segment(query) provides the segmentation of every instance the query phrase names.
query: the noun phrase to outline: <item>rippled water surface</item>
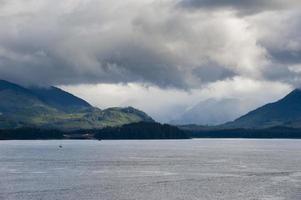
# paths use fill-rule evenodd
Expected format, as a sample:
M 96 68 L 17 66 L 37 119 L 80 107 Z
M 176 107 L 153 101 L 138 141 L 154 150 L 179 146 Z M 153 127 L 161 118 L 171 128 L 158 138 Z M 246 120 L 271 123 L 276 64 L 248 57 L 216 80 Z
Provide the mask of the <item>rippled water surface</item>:
M 280 200 L 284 199 L 293 200 L 301 200 L 301 140 L 284 140 L 207 139 L 201 140 L 133 141 L 8 141 L 0 141 L 0 199 L 17 200 L 50 200 L 61 199 L 68 200 L 81 199 L 104 200 L 210 200 Z

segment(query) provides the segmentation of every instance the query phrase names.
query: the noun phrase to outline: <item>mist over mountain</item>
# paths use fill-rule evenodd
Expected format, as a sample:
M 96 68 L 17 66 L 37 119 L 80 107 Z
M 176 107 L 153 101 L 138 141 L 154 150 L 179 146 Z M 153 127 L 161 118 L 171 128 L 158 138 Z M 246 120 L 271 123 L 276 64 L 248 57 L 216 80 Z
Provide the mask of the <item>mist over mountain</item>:
M 246 112 L 244 108 L 240 107 L 241 103 L 238 99 L 215 99 L 211 98 L 204 101 L 199 102 L 198 104 L 187 110 L 179 117 L 176 119 L 171 121 L 170 123 L 178 125 L 190 124 L 209 125 L 218 125 L 226 122 L 230 120 L 233 120 L 240 116 L 242 113 Z
M 301 23 L 301 0 L 256 0 L 230 1 L 188 0 L 138 1 L 128 0 L 118 1 L 92 0 L 62 1 L 41 0 L 38 4 L 34 1 L 10 0 L 0 0 L 0 60 L 0 79 L 8 80 L 23 85 L 55 85 L 70 91 L 66 87 L 73 87 L 71 93 L 76 94 L 101 108 L 111 107 L 115 105 L 130 105 L 148 112 L 158 121 L 169 122 L 202 99 L 224 99 L 231 98 L 248 101 L 248 105 L 244 108 L 243 113 L 265 102 L 270 102 L 292 89 L 300 85 L 301 47 L 300 31 Z M 221 106 L 216 106 L 216 111 L 207 112 L 202 117 L 197 113 L 192 121 L 207 124 L 216 124 L 225 122 L 225 115 L 229 115 L 229 120 L 236 118 L 240 112 L 235 116 L 236 109 L 229 113 L 224 112 L 217 120 L 215 116 L 219 109 L 223 111 Z M 59 110 L 66 109 L 51 98 L 47 104 Z M 190 118 L 186 112 L 178 121 L 188 122 Z M 231 110 L 231 104 L 224 110 Z M 201 108 L 199 113 L 205 113 Z

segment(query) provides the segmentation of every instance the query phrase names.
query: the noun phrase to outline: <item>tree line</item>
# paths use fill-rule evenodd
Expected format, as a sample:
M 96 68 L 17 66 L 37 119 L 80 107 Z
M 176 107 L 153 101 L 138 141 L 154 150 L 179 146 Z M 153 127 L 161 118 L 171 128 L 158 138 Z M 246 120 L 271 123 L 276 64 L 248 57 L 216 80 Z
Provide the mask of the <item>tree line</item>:
M 99 139 L 103 140 L 108 139 L 178 139 L 201 138 L 290 138 L 301 139 L 301 129 L 285 127 L 277 127 L 262 129 L 229 129 L 187 130 L 183 130 L 171 125 L 152 122 L 139 122 L 137 123 L 129 124 L 118 127 L 107 127 L 102 129 L 86 130 L 65 131 L 36 128 L 1 129 L 0 130 L 0 140 L 18 140 L 41 139 Z

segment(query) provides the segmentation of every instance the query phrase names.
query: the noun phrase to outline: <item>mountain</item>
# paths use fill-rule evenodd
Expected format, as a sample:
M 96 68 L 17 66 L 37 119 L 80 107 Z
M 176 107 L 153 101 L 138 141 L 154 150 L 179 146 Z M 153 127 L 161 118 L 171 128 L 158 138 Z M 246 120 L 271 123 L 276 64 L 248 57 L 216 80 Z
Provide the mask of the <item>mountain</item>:
M 239 118 L 231 122 L 225 124 L 221 127 L 240 128 L 265 128 L 277 126 L 282 126 L 300 128 L 301 126 L 301 89 L 296 89 L 290 93 L 283 98 L 276 102 L 267 104 L 254 110 Z
M 186 111 L 177 118 L 169 123 L 177 125 L 193 124 L 214 125 L 225 123 L 225 122 L 236 119 L 239 116 L 244 113 L 243 107 L 239 105 L 242 103 L 238 101 L 240 100 L 227 98 L 225 99 L 215 99 L 211 98 L 200 102 L 191 108 Z
M 45 104 L 36 96 L 29 90 L 16 84 L 1 80 L 0 83 L 0 128 L 6 128 L 24 126 L 28 124 L 34 124 L 39 116 L 54 115 L 59 112 L 57 110 Z
M 40 100 L 49 105 L 60 110 L 68 111 L 72 111 L 74 109 L 87 108 L 91 108 L 92 106 L 87 102 L 71 94 L 56 87 L 50 87 L 46 88 L 36 87 L 30 88 L 31 92 L 39 98 Z
M 94 129 L 109 126 L 118 126 L 130 123 L 138 122 L 142 121 L 153 122 L 153 119 L 143 112 L 132 107 L 124 108 L 111 108 L 103 110 L 92 106 L 85 101 L 56 87 L 42 88 L 26 88 L 19 85 L 2 80 L 0 80 L 0 129 L 9 128 L 32 127 L 69 130 L 82 129 Z

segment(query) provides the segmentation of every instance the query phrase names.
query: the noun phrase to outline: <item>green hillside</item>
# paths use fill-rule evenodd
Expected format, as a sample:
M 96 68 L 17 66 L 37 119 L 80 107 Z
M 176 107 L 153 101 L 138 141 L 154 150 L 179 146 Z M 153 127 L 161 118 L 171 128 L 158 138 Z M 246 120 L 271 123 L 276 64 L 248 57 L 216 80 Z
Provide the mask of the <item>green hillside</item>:
M 257 109 L 252 111 L 241 117 L 232 122 L 226 124 L 221 127 L 240 128 L 267 128 L 271 127 L 280 126 L 300 128 L 301 126 L 301 89 L 296 89 L 290 93 L 282 99 L 276 102 L 267 104 Z
M 144 121 L 153 121 L 153 119 L 143 112 L 131 107 L 125 108 L 111 108 L 103 110 L 93 107 L 83 100 L 73 95 L 55 87 L 47 88 L 25 88 L 16 84 L 1 80 L 0 83 L 0 128 L 13 128 L 28 127 L 53 128 L 67 130 L 100 128 L 108 126 L 118 126 L 130 123 Z

